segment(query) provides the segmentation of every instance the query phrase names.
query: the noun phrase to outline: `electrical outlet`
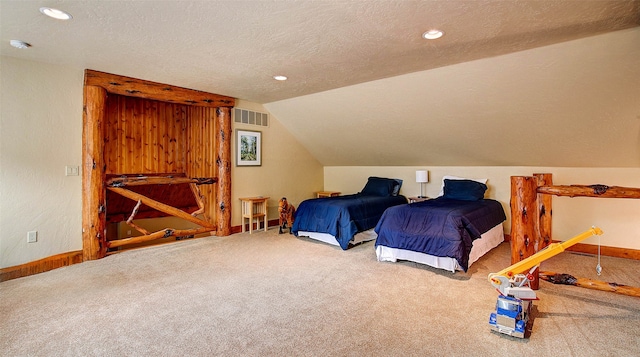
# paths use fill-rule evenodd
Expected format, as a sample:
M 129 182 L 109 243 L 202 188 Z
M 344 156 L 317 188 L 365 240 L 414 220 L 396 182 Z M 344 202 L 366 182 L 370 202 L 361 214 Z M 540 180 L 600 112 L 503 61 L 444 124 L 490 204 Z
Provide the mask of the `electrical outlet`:
M 33 243 L 37 242 L 37 231 L 31 231 L 27 232 L 27 243 Z

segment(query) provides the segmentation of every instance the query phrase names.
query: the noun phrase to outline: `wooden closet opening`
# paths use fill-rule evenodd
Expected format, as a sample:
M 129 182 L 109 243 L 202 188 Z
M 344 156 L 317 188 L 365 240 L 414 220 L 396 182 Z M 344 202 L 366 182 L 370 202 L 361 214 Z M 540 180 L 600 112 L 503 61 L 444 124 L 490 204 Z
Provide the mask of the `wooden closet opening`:
M 231 131 L 230 110 L 236 102 L 233 98 L 88 70 L 85 73 L 85 99 L 83 143 L 83 255 L 85 260 L 98 258 L 127 247 L 207 234 L 230 235 L 230 150 Z

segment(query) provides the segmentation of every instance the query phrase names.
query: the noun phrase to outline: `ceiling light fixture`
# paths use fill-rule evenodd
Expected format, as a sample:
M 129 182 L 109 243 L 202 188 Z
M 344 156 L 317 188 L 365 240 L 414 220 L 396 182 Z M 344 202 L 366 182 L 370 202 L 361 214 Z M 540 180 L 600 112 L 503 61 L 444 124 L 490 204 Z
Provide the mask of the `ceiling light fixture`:
M 64 11 L 53 8 L 47 7 L 42 7 L 39 9 L 41 13 L 50 17 L 61 20 L 67 20 L 72 19 L 72 15 Z
M 437 39 L 443 36 L 444 34 L 443 32 L 439 30 L 433 29 L 423 33 L 422 37 L 426 39 L 431 40 Z
M 25 49 L 31 47 L 31 44 L 28 43 L 23 41 L 17 40 L 10 40 L 10 45 L 16 48 L 23 49 Z
M 277 75 L 273 77 L 275 80 L 282 81 L 286 81 L 288 78 L 285 76 L 281 75 Z

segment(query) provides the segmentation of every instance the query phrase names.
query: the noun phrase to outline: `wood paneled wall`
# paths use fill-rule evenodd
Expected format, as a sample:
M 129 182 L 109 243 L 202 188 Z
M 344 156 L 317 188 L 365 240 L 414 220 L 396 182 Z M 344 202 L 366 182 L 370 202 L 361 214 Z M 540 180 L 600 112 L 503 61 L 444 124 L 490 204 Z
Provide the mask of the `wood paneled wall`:
M 188 123 L 186 137 L 187 142 L 186 159 L 186 173 L 188 177 L 196 178 L 199 177 L 218 177 L 218 167 L 215 159 L 219 156 L 216 139 L 218 128 L 217 121 L 215 115 L 216 108 L 200 107 L 191 106 L 187 108 Z M 218 185 L 201 185 L 199 188 L 204 200 L 205 211 L 204 216 L 206 221 L 214 222 L 216 209 L 215 205 Z
M 139 98 L 110 94 L 107 99 L 106 110 L 105 154 L 106 168 L 106 174 L 141 174 L 164 173 L 187 173 L 187 148 L 188 106 L 179 104 L 162 102 Z
M 110 94 L 107 99 L 106 108 L 105 153 L 106 175 L 149 174 L 184 174 L 188 177 L 217 177 L 216 156 L 216 131 L 215 108 L 190 106 L 182 104 L 163 102 L 141 98 Z M 205 202 L 205 219 L 211 222 L 215 221 L 215 185 L 203 185 L 199 187 Z M 107 213 L 115 209 L 107 203 Z

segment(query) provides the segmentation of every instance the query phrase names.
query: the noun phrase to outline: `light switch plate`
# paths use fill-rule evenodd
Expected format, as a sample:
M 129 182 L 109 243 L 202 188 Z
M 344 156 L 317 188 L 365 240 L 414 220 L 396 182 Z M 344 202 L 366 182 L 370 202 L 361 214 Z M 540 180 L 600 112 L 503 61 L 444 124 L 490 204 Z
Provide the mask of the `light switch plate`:
M 33 243 L 37 242 L 37 231 L 31 231 L 27 232 L 27 243 Z
M 79 174 L 79 166 L 66 166 L 65 169 L 65 175 L 68 176 L 78 176 Z

